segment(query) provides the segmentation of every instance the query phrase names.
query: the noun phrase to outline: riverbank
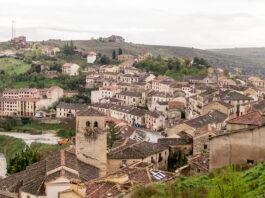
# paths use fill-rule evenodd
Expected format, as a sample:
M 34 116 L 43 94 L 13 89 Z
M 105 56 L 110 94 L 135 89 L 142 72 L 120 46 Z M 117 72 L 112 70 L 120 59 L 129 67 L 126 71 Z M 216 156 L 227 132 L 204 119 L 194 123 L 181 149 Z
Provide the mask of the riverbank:
M 19 152 L 24 151 L 22 150 L 26 147 L 26 143 L 21 139 L 19 139 L 14 137 L 2 135 L 0 135 L 0 153 L 1 153 L 6 157 L 6 161 L 8 165 L 10 159 L 14 157 L 15 157 L 16 153 Z
M 11 137 L 21 139 L 29 146 L 34 142 L 45 144 L 56 145 L 59 143 L 57 142 L 62 140 L 62 138 L 58 137 L 55 136 L 55 134 L 46 134 L 34 135 L 26 133 L 8 132 L 0 132 L 0 136 L 2 135 Z

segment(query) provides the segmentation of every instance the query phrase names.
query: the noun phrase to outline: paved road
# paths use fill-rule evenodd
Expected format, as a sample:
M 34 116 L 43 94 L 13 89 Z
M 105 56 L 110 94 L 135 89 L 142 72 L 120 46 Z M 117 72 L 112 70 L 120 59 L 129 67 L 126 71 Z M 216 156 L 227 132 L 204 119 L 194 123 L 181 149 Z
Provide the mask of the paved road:
M 49 134 L 33 135 L 25 133 L 21 133 L 5 132 L 0 132 L 0 135 L 4 135 L 13 137 L 23 139 L 26 143 L 29 147 L 30 146 L 32 142 L 42 143 L 45 144 L 49 144 L 56 145 L 58 141 L 62 140 L 62 138 L 57 137 L 53 134 Z
M 153 143 L 157 143 L 157 139 L 162 138 L 164 138 L 164 136 L 161 136 L 158 132 L 154 132 L 144 129 L 140 128 L 136 128 L 137 131 L 140 131 L 146 134 L 147 140 L 148 141 Z
M 7 171 L 6 168 L 7 168 L 5 156 L 1 153 L 0 154 L 0 178 L 3 177 L 5 177 Z

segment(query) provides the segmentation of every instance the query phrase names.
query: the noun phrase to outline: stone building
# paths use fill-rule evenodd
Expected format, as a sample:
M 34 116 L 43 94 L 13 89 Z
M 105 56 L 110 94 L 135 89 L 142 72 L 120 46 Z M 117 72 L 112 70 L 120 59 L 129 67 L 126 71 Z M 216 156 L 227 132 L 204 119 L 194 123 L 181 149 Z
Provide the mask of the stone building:
M 70 118 L 75 117 L 78 112 L 87 108 L 89 107 L 86 105 L 79 104 L 67 103 L 60 103 L 56 108 L 56 117 L 59 118 Z
M 104 114 L 94 109 L 91 108 L 86 110 L 79 113 L 76 118 L 76 155 L 78 159 L 87 164 L 89 164 L 99 169 L 99 176 L 105 176 L 107 173 L 107 137 L 106 122 L 106 118 Z
M 246 129 L 243 129 L 217 136 L 211 138 L 210 143 L 210 170 L 222 168 L 230 164 L 244 165 L 251 164 L 257 164 L 265 160 L 265 152 L 264 154 L 265 146 L 265 128 L 264 123 L 263 125 Z
M 172 155 L 177 152 L 180 151 L 186 154 L 186 155 L 190 155 L 192 154 L 193 146 L 193 137 L 185 132 L 183 131 L 179 133 L 178 132 L 178 137 L 174 138 L 162 138 L 158 139 L 158 143 L 162 145 L 167 146 L 169 147 L 170 155 Z
M 136 162 L 147 162 L 152 163 L 154 168 L 157 169 L 166 169 L 167 167 L 169 151 L 168 147 L 161 145 L 157 143 L 145 142 L 138 142 L 131 140 L 129 142 L 128 138 L 123 144 L 110 150 L 108 154 L 108 174 L 115 172 L 121 168 L 125 167 L 132 164 Z
M 245 129 L 248 128 L 262 125 L 263 121 L 263 116 L 261 112 L 259 111 L 254 111 L 249 113 L 248 113 L 230 120 L 226 121 L 227 123 L 227 131 L 233 131 L 241 129 Z

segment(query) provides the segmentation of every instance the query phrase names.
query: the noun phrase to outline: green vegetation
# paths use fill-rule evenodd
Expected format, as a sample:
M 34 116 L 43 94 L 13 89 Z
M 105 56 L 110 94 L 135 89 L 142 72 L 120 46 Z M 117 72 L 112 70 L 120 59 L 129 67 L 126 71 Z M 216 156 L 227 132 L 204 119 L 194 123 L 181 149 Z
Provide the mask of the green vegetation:
M 62 125 L 63 124 L 48 124 L 44 123 L 32 122 L 33 123 L 26 124 L 21 126 L 15 127 L 15 130 L 22 132 L 27 132 L 33 134 L 42 134 L 43 131 L 51 131 L 49 130 L 57 131 L 63 128 Z
M 172 172 L 181 167 L 187 164 L 187 159 L 185 154 L 180 151 L 177 151 L 179 152 L 175 152 L 171 157 L 169 154 L 168 161 L 168 171 L 171 171 Z
M 212 172 L 205 176 L 191 177 L 181 177 L 177 179 L 173 182 L 166 184 L 156 184 L 145 186 L 141 186 L 137 188 L 134 192 L 132 197 L 143 198 L 156 198 L 160 197 L 171 198 L 253 198 L 251 197 L 259 198 L 263 198 L 265 195 L 265 162 L 263 162 L 256 166 L 251 169 L 246 171 L 236 170 L 235 166 L 231 166 L 221 170 Z
M 64 128 L 63 125 L 64 124 L 56 123 L 52 124 L 48 123 L 39 123 L 39 121 L 25 118 L 23 117 L 21 118 L 5 117 L 0 119 L 0 128 L 4 131 L 21 132 L 35 134 L 42 134 L 42 132 L 47 131 L 54 131 L 56 132 Z
M 17 150 L 16 155 L 11 158 L 9 163 L 8 166 L 8 172 L 9 174 L 13 174 L 21 171 L 26 169 L 26 167 L 41 160 L 45 158 L 50 154 L 59 150 L 67 148 L 70 146 L 70 142 L 67 143 L 62 145 L 63 146 L 57 145 L 52 145 L 37 143 L 32 143 L 30 147 L 26 147 L 26 150 Z
M 39 161 L 40 161 L 41 158 L 39 153 L 36 151 L 34 151 L 28 147 L 27 147 L 25 151 L 23 150 L 20 152 L 16 153 L 16 155 L 14 158 L 10 159 L 10 161 L 7 172 L 11 175 L 21 171 L 25 170 L 27 166 L 28 166 Z
M 110 121 L 108 125 L 109 129 L 107 137 L 107 148 L 110 149 L 111 149 L 115 141 L 119 140 L 120 138 L 121 140 L 120 133 L 120 127 L 116 126 L 116 124 L 112 121 Z
M 144 69 L 144 70 L 153 72 L 157 75 L 165 75 L 170 76 L 176 79 L 186 75 L 203 75 L 201 76 L 207 75 L 207 68 L 210 67 L 210 66 L 206 60 L 195 57 L 193 61 L 193 64 L 191 64 L 191 60 L 187 59 L 178 58 L 174 57 L 170 58 L 167 60 L 162 59 L 161 56 L 156 57 L 158 58 L 153 58 L 149 57 L 142 61 L 136 64 L 136 67 L 140 69 Z
M 257 75 L 261 77 L 265 77 L 264 69 L 265 61 L 264 54 L 265 48 L 242 48 L 228 49 L 206 50 L 202 50 L 194 48 L 181 47 L 167 46 L 149 45 L 129 43 L 125 42 L 120 43 L 116 42 L 107 42 L 95 40 L 77 40 L 73 42 L 77 47 L 85 50 L 86 51 L 96 51 L 111 57 L 113 49 L 122 48 L 124 54 L 129 54 L 136 55 L 144 51 L 149 51 L 155 56 L 161 55 L 163 57 L 170 57 L 191 58 L 197 56 L 205 59 L 211 64 L 215 66 L 228 69 L 232 72 L 236 68 L 242 68 L 242 74 L 250 74 Z M 47 44 L 63 47 L 67 41 L 55 40 L 50 40 L 45 42 Z
M 61 125 L 63 126 L 62 129 L 61 129 L 57 132 L 57 136 L 65 138 L 70 138 L 74 136 L 75 136 L 76 124 L 76 120 L 74 119 L 65 119 L 63 124 Z
M 31 68 L 30 64 L 24 62 L 18 59 L 17 59 L 10 57 L 6 57 L 4 58 L 0 58 L 0 71 L 3 72 L 10 74 L 20 74 L 24 73 Z
M 14 158 L 17 152 L 21 152 L 25 148 L 26 144 L 22 139 L 19 139 L 12 137 L 0 135 L 0 153 L 3 153 L 5 155 L 8 166 L 9 164 L 10 158 Z
M 54 145 L 38 143 L 34 142 L 35 143 L 32 143 L 30 147 L 33 151 L 37 151 L 40 155 L 42 160 L 43 159 L 46 158 L 48 155 L 54 152 L 64 149 L 68 148 L 70 146 L 71 142 L 65 143 L 67 144 L 59 145 Z

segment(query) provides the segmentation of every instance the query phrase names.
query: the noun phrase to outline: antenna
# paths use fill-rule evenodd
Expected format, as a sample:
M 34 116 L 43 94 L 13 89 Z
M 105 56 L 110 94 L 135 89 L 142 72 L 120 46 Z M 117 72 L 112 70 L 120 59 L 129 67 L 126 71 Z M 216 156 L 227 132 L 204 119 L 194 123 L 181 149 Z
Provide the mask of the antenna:
M 15 38 L 15 22 L 16 21 L 12 20 L 12 38 Z

